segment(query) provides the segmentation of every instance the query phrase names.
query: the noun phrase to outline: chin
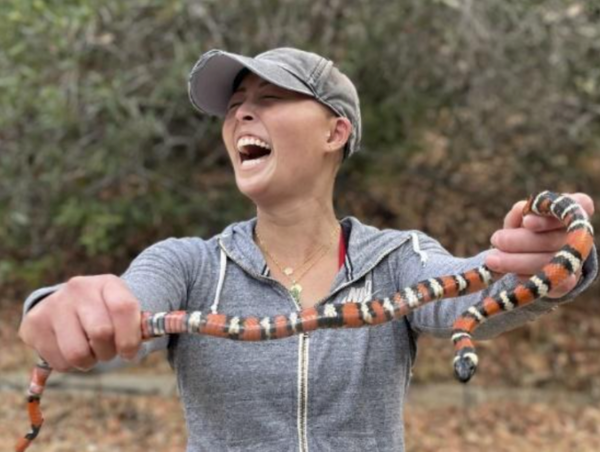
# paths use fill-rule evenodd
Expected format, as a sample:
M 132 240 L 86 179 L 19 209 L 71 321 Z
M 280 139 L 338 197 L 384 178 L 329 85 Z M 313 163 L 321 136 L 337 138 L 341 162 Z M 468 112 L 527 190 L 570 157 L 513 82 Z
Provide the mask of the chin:
M 236 177 L 236 184 L 239 191 L 241 193 L 245 196 L 253 201 L 257 200 L 265 196 L 267 189 L 267 184 L 262 181 L 257 181 L 241 180 Z
M 235 179 L 238 190 L 245 196 L 249 198 L 256 203 L 257 201 L 266 199 L 270 192 L 272 195 L 274 186 L 282 184 L 280 180 L 278 184 L 276 181 L 281 178 L 275 178 L 273 168 L 269 168 L 265 171 L 261 171 L 253 174 L 249 174 L 243 171 L 238 171 L 238 167 L 235 170 Z

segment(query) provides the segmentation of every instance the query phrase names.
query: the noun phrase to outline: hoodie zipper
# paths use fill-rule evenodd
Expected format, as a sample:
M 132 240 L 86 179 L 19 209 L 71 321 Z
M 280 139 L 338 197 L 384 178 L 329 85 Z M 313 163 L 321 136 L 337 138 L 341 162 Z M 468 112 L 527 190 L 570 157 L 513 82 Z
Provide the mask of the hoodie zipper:
M 309 353 L 309 333 L 305 332 L 299 335 L 298 340 L 298 394 L 297 424 L 298 436 L 299 452 L 308 452 L 307 429 L 308 393 L 308 375 Z M 298 312 L 302 309 L 298 300 L 290 291 L 290 296 Z
M 297 384 L 298 390 L 298 399 L 297 422 L 299 452 L 308 452 L 307 431 L 308 392 L 308 372 L 309 350 L 309 333 L 303 333 L 298 336 L 298 380 Z M 252 271 L 240 264 L 235 258 L 234 260 L 219 238 L 218 242 L 220 247 L 231 261 L 235 263 L 242 268 L 252 276 L 258 279 L 276 283 L 283 287 L 289 295 L 297 311 L 301 310 L 300 304 L 280 282 L 272 278 L 267 277 Z
M 298 415 L 297 424 L 299 440 L 299 452 L 308 452 L 307 435 L 308 393 L 308 371 L 309 349 L 309 333 L 302 333 L 299 337 L 299 349 L 298 372 Z
M 309 353 L 309 333 L 305 333 L 299 334 L 298 378 L 298 400 L 297 423 L 299 446 L 299 452 L 308 452 L 307 430 L 308 408 L 308 375 Z M 256 273 L 239 264 L 236 260 L 232 258 L 219 238 L 219 245 L 230 259 L 246 271 L 255 278 L 277 283 L 286 289 L 279 281 Z M 408 241 L 410 236 L 393 247 L 381 254 L 369 268 L 361 274 L 361 278 L 374 268 L 386 257 L 393 251 Z M 337 293 L 347 287 L 351 285 L 360 278 L 355 278 L 337 287 L 327 296 L 317 302 L 315 306 L 323 303 Z M 290 293 L 290 297 L 294 304 L 297 311 L 301 311 L 301 307 L 297 300 Z

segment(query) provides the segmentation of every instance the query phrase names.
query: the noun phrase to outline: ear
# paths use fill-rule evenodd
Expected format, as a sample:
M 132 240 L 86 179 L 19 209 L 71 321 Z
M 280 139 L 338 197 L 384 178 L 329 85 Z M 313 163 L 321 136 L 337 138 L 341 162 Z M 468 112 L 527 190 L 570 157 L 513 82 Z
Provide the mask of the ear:
M 349 119 L 342 117 L 334 117 L 331 119 L 331 123 L 327 139 L 327 147 L 329 151 L 334 152 L 344 148 L 350 137 L 352 130 L 352 125 Z

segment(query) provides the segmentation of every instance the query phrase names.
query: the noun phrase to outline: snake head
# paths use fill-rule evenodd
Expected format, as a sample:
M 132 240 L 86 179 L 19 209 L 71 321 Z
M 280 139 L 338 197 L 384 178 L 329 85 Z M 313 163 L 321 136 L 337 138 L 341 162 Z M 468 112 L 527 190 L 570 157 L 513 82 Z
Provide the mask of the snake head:
M 463 355 L 456 358 L 454 362 L 454 370 L 455 376 L 459 381 L 463 383 L 467 383 L 471 379 L 475 373 L 477 368 L 477 359 L 476 355 L 474 360 L 470 355 Z

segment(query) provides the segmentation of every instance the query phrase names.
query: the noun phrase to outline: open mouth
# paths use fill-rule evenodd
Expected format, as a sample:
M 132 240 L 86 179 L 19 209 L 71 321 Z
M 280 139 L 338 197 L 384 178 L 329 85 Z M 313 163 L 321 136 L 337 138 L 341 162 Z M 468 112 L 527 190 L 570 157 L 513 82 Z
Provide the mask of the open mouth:
M 272 149 L 270 144 L 258 138 L 249 136 L 244 136 L 239 139 L 237 143 L 237 147 L 242 164 L 246 162 L 257 162 L 265 159 L 270 154 Z

